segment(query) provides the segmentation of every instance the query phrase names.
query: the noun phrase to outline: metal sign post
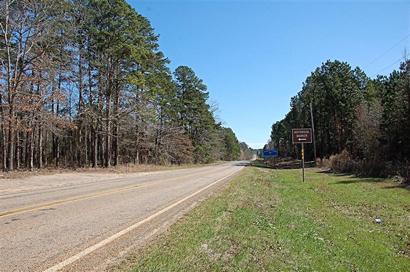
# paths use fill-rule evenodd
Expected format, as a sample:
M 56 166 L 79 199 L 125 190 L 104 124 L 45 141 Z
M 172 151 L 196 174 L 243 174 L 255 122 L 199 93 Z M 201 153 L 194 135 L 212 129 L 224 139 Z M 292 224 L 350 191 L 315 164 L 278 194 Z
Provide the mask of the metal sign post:
M 302 163 L 302 180 L 304 183 L 305 179 L 305 166 L 304 151 L 304 143 L 300 144 L 302 145 L 301 153 Z
M 302 180 L 304 183 L 305 179 L 305 163 L 304 144 L 307 143 L 312 143 L 312 132 L 311 128 L 299 128 L 295 129 L 292 129 L 292 140 L 293 144 L 301 144 L 301 149 L 302 169 Z

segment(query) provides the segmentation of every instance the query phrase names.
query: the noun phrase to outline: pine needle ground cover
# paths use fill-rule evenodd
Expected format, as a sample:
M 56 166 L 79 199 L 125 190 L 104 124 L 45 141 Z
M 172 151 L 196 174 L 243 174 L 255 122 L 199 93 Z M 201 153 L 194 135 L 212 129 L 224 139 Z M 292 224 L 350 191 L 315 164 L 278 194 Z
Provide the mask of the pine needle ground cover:
M 277 170 L 248 167 L 221 192 L 202 203 L 144 250 L 129 260 L 132 264 L 132 271 L 374 271 L 410 271 L 410 191 L 388 180 L 374 179 L 363 179 L 355 177 L 320 173 L 315 169 L 307 171 L 306 183 L 301 183 L 299 170 Z M 380 218 L 382 223 L 375 223 L 375 218 Z

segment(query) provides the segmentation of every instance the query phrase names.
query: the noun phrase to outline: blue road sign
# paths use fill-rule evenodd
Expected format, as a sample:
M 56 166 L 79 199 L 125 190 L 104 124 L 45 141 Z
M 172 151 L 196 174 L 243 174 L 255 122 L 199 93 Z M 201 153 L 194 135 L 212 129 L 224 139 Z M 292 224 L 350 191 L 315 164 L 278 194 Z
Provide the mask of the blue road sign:
M 270 158 L 277 157 L 278 155 L 278 151 L 274 149 L 270 150 L 263 150 L 263 156 L 266 160 L 266 158 Z

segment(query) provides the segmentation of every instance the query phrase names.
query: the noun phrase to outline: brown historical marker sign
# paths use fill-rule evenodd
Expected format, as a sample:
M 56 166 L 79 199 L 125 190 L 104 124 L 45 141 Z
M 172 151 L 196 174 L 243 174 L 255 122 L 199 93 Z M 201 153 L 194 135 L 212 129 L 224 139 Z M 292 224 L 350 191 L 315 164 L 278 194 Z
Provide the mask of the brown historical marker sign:
M 292 129 L 292 140 L 293 144 L 306 143 L 312 143 L 312 132 L 311 128 L 295 128 L 297 129 Z

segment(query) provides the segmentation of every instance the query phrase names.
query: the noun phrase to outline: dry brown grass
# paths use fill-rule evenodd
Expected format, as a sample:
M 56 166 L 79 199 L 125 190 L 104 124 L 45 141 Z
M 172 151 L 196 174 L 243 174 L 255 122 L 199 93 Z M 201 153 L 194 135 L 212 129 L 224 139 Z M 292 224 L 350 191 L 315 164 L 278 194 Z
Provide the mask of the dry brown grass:
M 49 168 L 37 169 L 30 171 L 25 169 L 12 171 L 8 172 L 0 172 L 0 179 L 11 179 L 24 178 L 34 176 L 48 175 L 52 175 L 64 173 L 114 173 L 123 174 L 127 173 L 148 172 L 166 170 L 181 169 L 188 168 L 201 167 L 207 165 L 214 165 L 224 163 L 222 162 L 216 162 L 209 164 L 192 164 L 170 165 L 139 164 L 124 164 L 107 168 L 100 168 L 102 167 L 95 168 L 91 167 L 75 168 Z

